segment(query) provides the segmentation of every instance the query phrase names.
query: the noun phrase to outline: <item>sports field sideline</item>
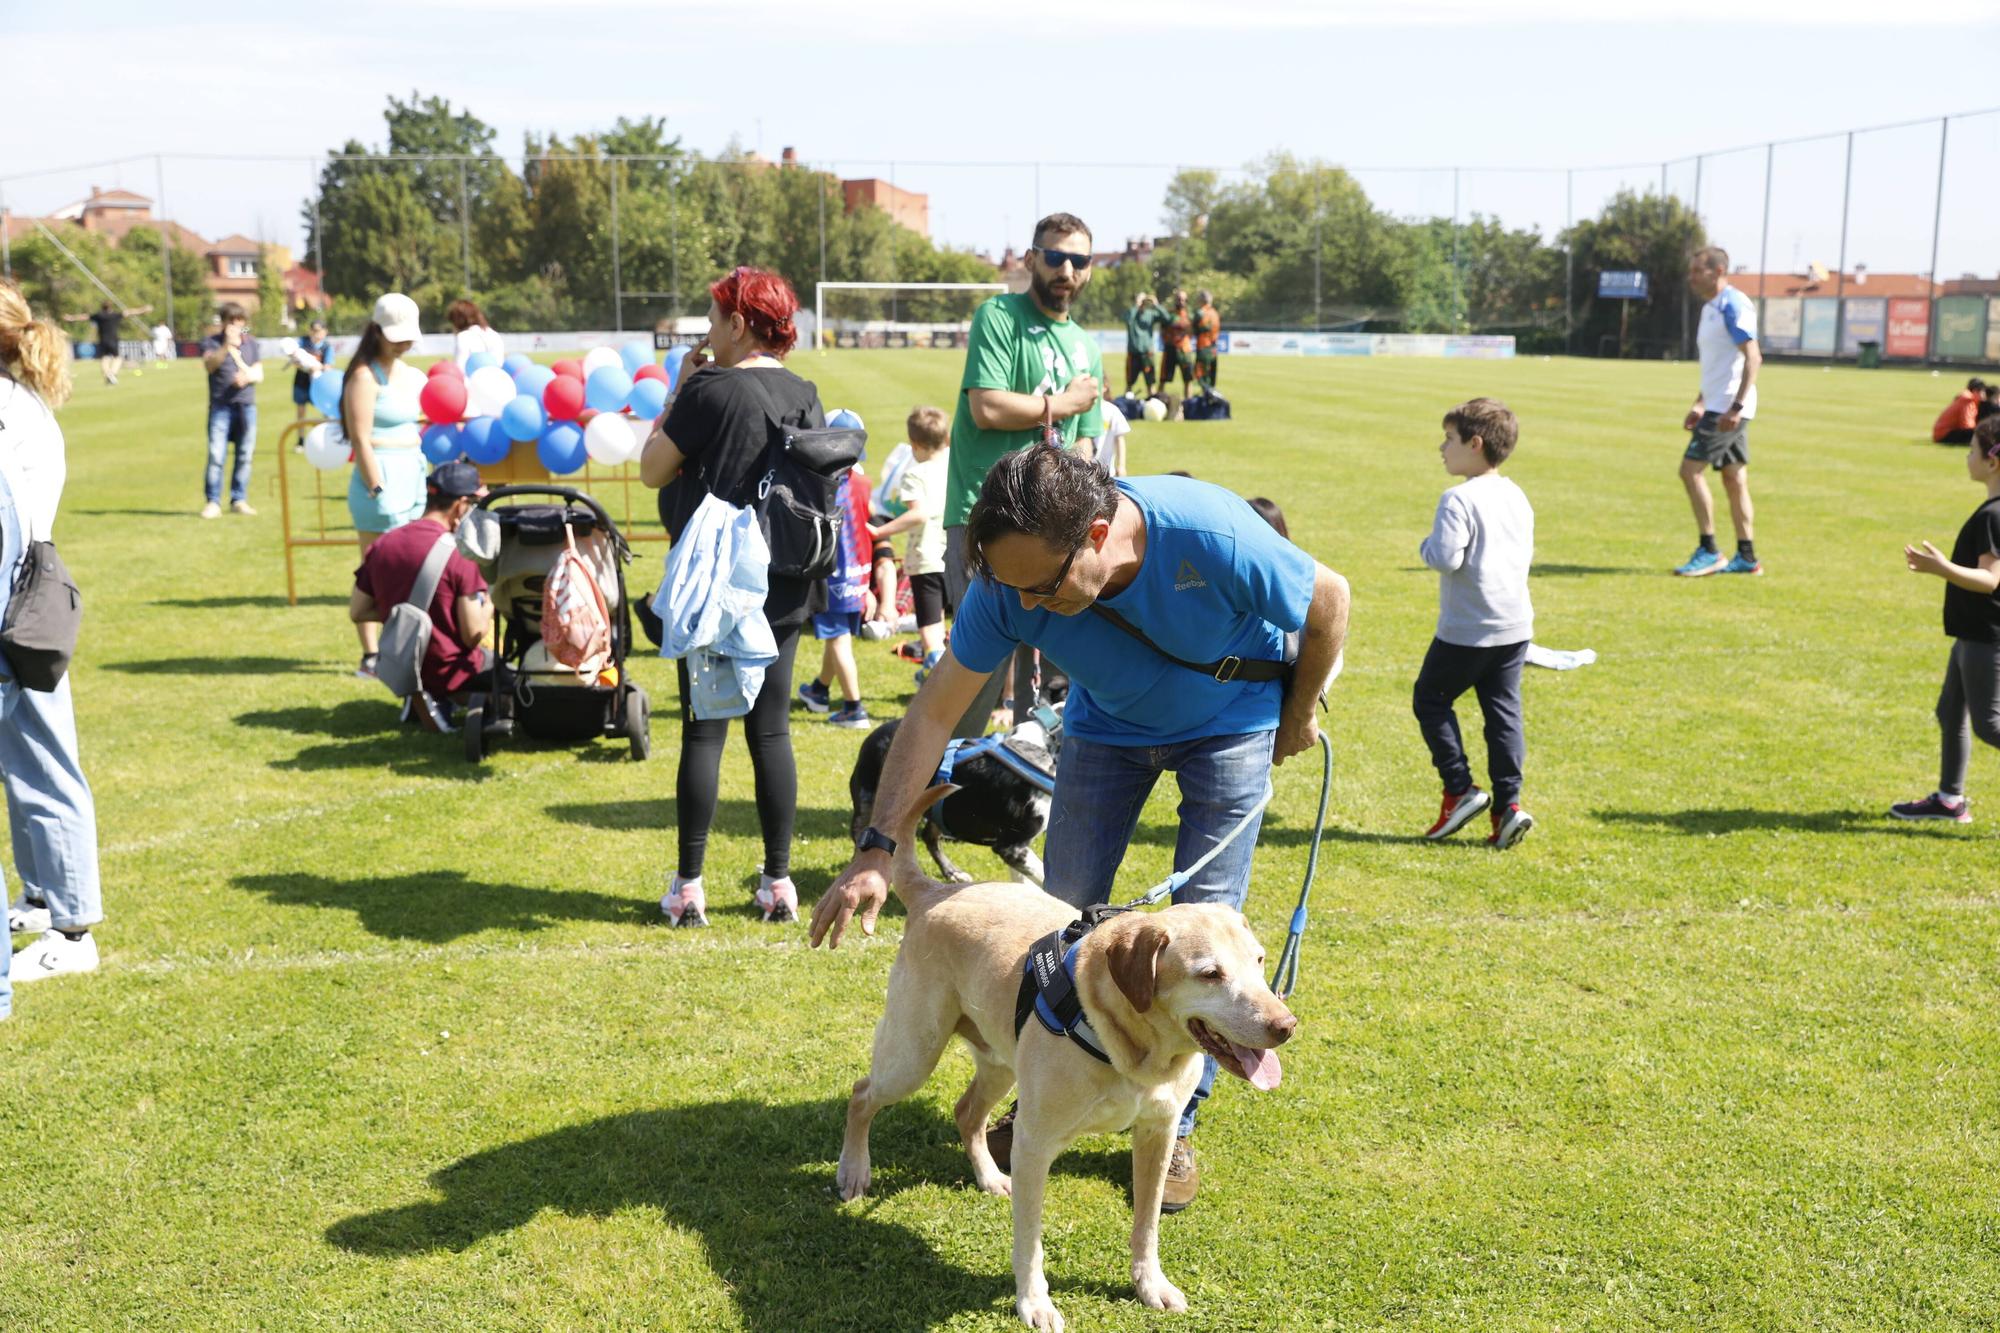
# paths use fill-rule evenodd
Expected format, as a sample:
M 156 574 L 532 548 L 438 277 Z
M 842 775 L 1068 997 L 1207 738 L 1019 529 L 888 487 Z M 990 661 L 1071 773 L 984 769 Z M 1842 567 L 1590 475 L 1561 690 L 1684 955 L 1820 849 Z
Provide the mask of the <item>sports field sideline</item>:
M 1676 470 L 1693 366 L 1528 359 L 1492 362 L 1225 359 L 1235 422 L 1137 425 L 1133 470 L 1179 469 L 1282 504 L 1299 544 L 1352 581 L 1352 635 L 1330 714 L 1336 788 L 1281 1088 L 1222 1087 L 1203 1118 L 1201 1201 L 1163 1224 L 1162 1262 L 1193 1308 L 1168 1318 L 1139 1307 L 1127 1283 L 1127 1143 L 1092 1139 L 1058 1162 L 1047 1209 L 1048 1278 L 1073 1328 L 1985 1327 L 2000 1319 L 1999 756 L 1975 753 L 1971 829 L 1897 826 L 1884 810 L 1935 782 L 1940 582 L 1903 571 L 1904 540 L 1947 541 L 1978 500 L 1958 450 L 1922 443 L 1951 378 L 1768 365 L 1751 443 L 1764 578 L 1671 579 L 1694 537 Z M 971 1066 L 955 1054 L 921 1095 L 876 1122 L 874 1197 L 839 1206 L 829 1196 L 848 1086 L 862 1073 L 899 922 L 827 956 L 748 908 L 758 853 L 748 762 L 732 740 L 710 862 L 711 930 L 670 933 L 656 906 L 672 854 L 673 671 L 650 657 L 634 668 L 655 699 L 654 756 L 508 743 L 474 769 L 456 739 L 401 731 L 386 692 L 352 678 L 348 552 L 303 555 L 300 606 L 285 605 L 273 463 L 289 377 L 264 387 L 255 517 L 200 522 L 202 376 L 191 363 L 105 388 L 86 364 L 63 420 L 71 474 L 56 535 L 88 601 L 75 697 L 106 853 L 102 971 L 21 988 L 0 1037 L 0 1134 L 14 1165 L 0 1223 L 0 1328 L 1012 1328 L 1008 1204 L 974 1191 L 948 1112 Z M 1537 507 L 1537 641 L 1599 652 L 1598 665 L 1524 682 L 1532 837 L 1512 853 L 1418 842 L 1438 792 L 1408 701 L 1438 603 L 1415 551 L 1446 478 L 1434 452 L 1444 409 L 1481 392 L 1505 398 L 1523 422 L 1511 474 Z M 914 403 L 951 403 L 958 355 L 850 351 L 792 361 L 871 426 L 871 475 Z M 801 714 L 798 886 L 809 902 L 846 859 L 847 772 L 858 738 Z M 1249 914 L 1274 955 L 1302 872 L 1318 777 L 1310 756 L 1279 769 Z M 1170 869 L 1173 789 L 1161 787 L 1126 868 L 1134 892 Z M 859 651 L 870 711 L 893 718 L 913 692 L 908 669 L 871 643 Z M 628 575 L 635 596 L 655 586 L 662 546 L 646 544 Z

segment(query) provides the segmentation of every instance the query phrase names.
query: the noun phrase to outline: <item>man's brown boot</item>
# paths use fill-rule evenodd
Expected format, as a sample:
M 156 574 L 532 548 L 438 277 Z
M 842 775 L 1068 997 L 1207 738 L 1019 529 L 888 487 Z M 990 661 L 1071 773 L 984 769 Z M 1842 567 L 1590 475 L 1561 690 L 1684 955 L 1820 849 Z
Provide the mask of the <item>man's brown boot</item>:
M 1014 1123 L 1019 1103 L 1015 1103 L 996 1121 L 986 1130 L 986 1141 L 988 1149 L 998 1169 L 1005 1173 L 1011 1173 L 1011 1153 Z
M 1196 1196 L 1198 1184 L 1198 1172 L 1195 1154 L 1190 1137 L 1177 1137 L 1168 1165 L 1161 1207 L 1162 1214 L 1178 1213 L 1193 1202 Z

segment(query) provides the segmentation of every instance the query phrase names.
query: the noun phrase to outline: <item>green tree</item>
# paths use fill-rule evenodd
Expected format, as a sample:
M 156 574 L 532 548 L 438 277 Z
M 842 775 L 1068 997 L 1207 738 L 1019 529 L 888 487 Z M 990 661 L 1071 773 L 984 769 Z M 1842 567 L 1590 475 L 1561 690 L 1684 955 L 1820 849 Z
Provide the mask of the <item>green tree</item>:
M 1576 330 L 1571 350 L 1588 355 L 1616 349 L 1622 302 L 1596 299 L 1598 274 L 1608 270 L 1643 270 L 1649 274 L 1650 300 L 1631 304 L 1629 335 L 1633 349 L 1641 355 L 1675 354 L 1680 347 L 1688 261 L 1695 250 L 1708 243 L 1700 216 L 1677 199 L 1621 190 L 1594 219 L 1583 220 L 1565 232 L 1560 239 L 1574 251 L 1576 306 L 1573 315 Z
M 257 305 L 252 317 L 252 330 L 258 336 L 265 337 L 276 336 L 283 332 L 290 313 L 287 309 L 281 273 L 273 249 L 266 245 L 261 248 L 257 262 Z

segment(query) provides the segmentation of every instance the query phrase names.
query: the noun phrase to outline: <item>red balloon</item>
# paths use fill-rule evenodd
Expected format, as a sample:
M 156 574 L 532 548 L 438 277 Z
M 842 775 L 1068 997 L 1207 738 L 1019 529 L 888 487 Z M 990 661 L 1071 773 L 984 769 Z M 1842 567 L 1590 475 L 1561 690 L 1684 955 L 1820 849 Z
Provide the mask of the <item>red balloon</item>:
M 583 409 L 585 398 L 585 384 L 580 378 L 559 374 L 544 389 L 543 405 L 550 419 L 561 421 L 574 420 Z
M 578 414 L 575 423 L 580 427 L 587 427 L 590 421 L 600 414 L 593 409 L 587 408 Z
M 463 378 L 446 375 L 431 377 L 420 393 L 419 404 L 425 419 L 434 424 L 448 424 L 460 421 L 467 403 L 467 387 Z
M 646 364 L 633 374 L 635 385 L 639 380 L 656 379 L 671 387 L 671 377 L 662 366 L 654 364 Z
M 580 382 L 585 379 L 583 366 L 580 360 L 572 359 L 565 359 L 554 362 L 551 368 L 558 377 L 573 378 Z
M 426 370 L 427 377 L 435 377 L 446 374 L 463 379 L 463 371 L 456 361 L 451 359 L 445 359 L 434 363 Z

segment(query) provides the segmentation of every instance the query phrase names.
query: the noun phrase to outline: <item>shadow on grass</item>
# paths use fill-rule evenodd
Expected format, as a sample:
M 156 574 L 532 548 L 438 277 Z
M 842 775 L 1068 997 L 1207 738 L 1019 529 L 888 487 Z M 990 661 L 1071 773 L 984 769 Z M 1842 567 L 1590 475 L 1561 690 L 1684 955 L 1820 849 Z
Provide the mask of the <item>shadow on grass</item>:
M 389 1258 L 462 1251 L 527 1224 L 546 1208 L 579 1217 L 605 1218 L 630 1209 L 657 1209 L 668 1224 L 697 1234 L 747 1329 L 929 1329 L 965 1313 L 1011 1305 L 1013 1285 L 1007 1248 L 1006 1200 L 979 1197 L 996 1222 L 990 1254 L 977 1273 L 944 1261 L 915 1229 L 880 1217 L 869 1202 L 842 1206 L 832 1196 L 834 1164 L 845 1116 L 845 1098 L 781 1104 L 738 1099 L 605 1117 L 464 1157 L 431 1175 L 431 1184 L 443 1197 L 345 1218 L 327 1229 L 329 1242 L 350 1252 Z M 905 1104 L 884 1110 L 873 1125 L 873 1200 L 921 1185 L 973 1188 L 955 1127 L 932 1108 Z M 1055 1293 L 1084 1291 L 1110 1299 L 1130 1298 L 1129 1288 L 1056 1280 Z
M 1657 571 L 1639 567 L 1624 567 L 1557 563 L 1532 565 L 1530 577 L 1577 577 L 1649 574 Z
M 1592 817 L 1605 824 L 1659 827 L 1690 835 L 1710 836 L 1749 831 L 1790 831 L 1816 833 L 1879 833 L 1903 831 L 1913 826 L 1890 818 L 1882 811 L 1853 809 L 1806 812 L 1739 808 L 1700 810 L 1661 811 L 1595 810 Z
M 66 514 L 96 517 L 158 517 L 196 519 L 199 511 L 191 508 L 174 509 L 131 507 L 127 508 L 107 508 L 64 510 Z
M 230 657 L 189 657 L 141 660 L 105 664 L 107 669 L 134 674 L 210 675 L 346 674 L 350 669 L 333 666 L 322 661 L 250 655 Z
M 560 822 L 613 831 L 659 831 L 677 828 L 673 798 L 650 800 L 620 800 L 586 803 L 556 803 L 545 807 L 547 815 Z M 795 817 L 795 837 L 850 839 L 851 810 L 798 805 Z M 762 835 L 754 801 L 725 798 L 719 800 L 711 829 L 724 834 L 755 839 Z
M 174 598 L 156 599 L 149 604 L 155 606 L 182 609 L 239 609 L 266 608 L 285 609 L 293 605 L 285 597 L 276 595 L 247 595 L 197 598 Z M 331 594 L 300 596 L 296 605 L 302 607 L 348 606 L 350 598 Z
M 488 767 L 466 761 L 461 736 L 435 734 L 404 725 L 398 718 L 398 704 L 373 694 L 369 698 L 347 700 L 331 708 L 303 706 L 243 713 L 234 718 L 237 725 L 272 729 L 300 736 L 325 736 L 333 739 L 327 743 L 305 746 L 290 757 L 269 761 L 272 768 L 301 771 L 358 768 L 384 770 L 406 776 L 431 776 L 463 781 L 484 781 L 489 775 Z
M 551 890 L 477 881 L 458 871 L 442 870 L 410 875 L 343 880 L 302 873 L 238 876 L 232 883 L 281 905 L 353 910 L 364 929 L 382 938 L 443 943 L 483 931 L 499 929 L 524 933 L 580 921 L 646 925 L 659 919 L 657 906 L 649 900 L 617 897 L 581 890 Z

